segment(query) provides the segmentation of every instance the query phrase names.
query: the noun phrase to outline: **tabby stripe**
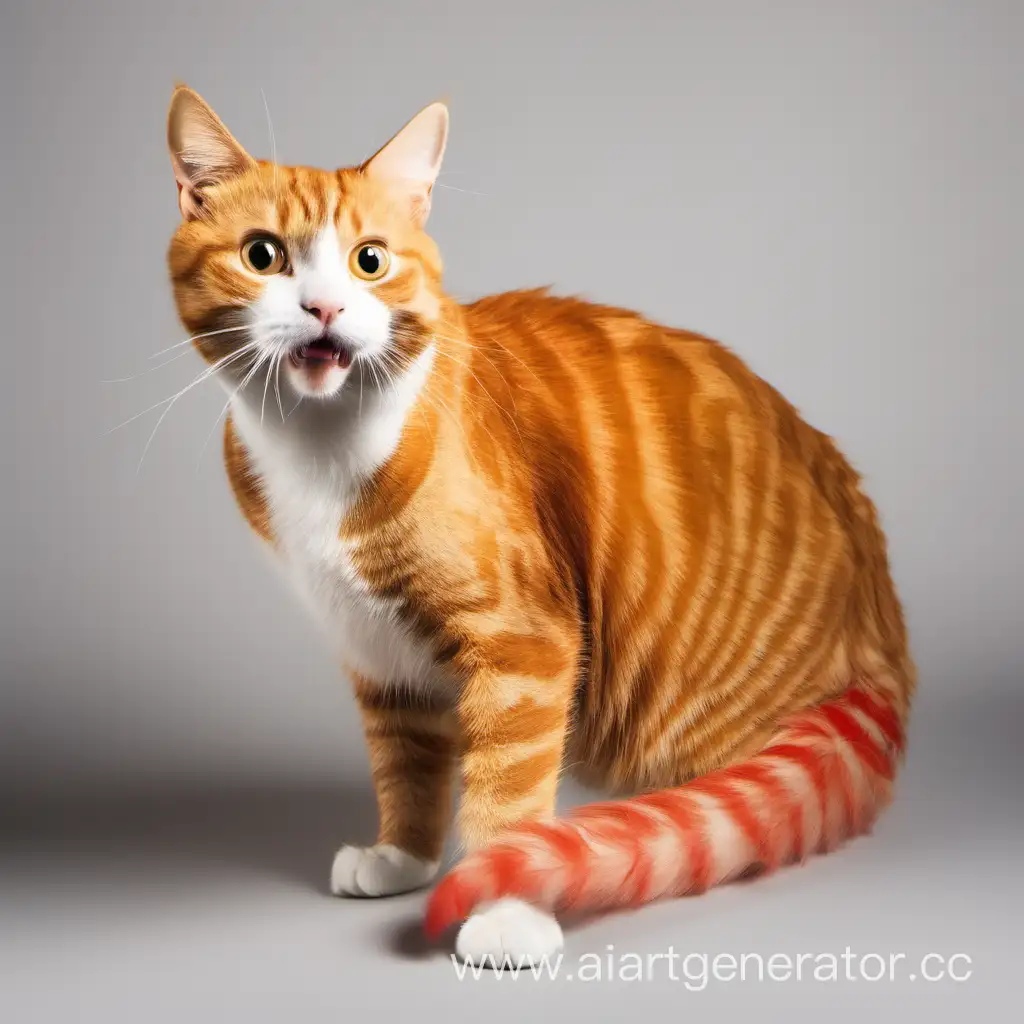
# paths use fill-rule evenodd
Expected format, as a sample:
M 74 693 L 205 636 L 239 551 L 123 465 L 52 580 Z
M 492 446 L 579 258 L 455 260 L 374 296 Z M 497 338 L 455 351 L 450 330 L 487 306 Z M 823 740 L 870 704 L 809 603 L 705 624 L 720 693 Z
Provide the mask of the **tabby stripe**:
M 224 262 L 213 262 L 209 261 L 204 265 L 203 272 L 204 282 L 209 289 L 216 285 L 228 296 L 237 294 L 243 284 L 247 283 L 242 280 L 242 274 Z
M 831 705 L 821 710 L 832 725 L 847 742 L 857 757 L 875 773 L 891 780 L 894 774 L 894 767 L 884 753 L 879 750 L 870 735 L 851 713 L 840 705 Z
M 773 714 L 785 706 L 792 706 L 793 695 L 809 681 L 818 682 L 822 680 L 821 666 L 835 648 L 836 640 L 844 624 L 840 618 L 826 619 L 826 608 L 835 606 L 836 592 L 840 590 L 844 581 L 836 578 L 832 570 L 839 544 L 828 531 L 822 531 L 819 549 L 812 549 L 807 560 L 816 567 L 791 603 L 792 613 L 778 631 L 783 640 L 773 660 L 762 660 L 757 669 L 762 685 L 759 692 L 754 691 L 750 700 L 730 701 L 735 718 L 742 714 L 755 721 L 772 720 Z M 810 633 L 812 623 L 819 623 L 819 637 L 808 636 L 809 643 L 802 645 L 796 641 L 794 652 L 794 634 L 801 631 Z M 833 581 L 831 586 L 822 586 L 821 579 Z
M 739 565 L 747 558 L 746 544 L 752 539 L 737 521 L 737 512 L 742 502 L 749 501 L 749 494 L 744 495 L 742 485 L 737 489 L 738 465 L 741 455 L 730 425 L 734 417 L 734 393 L 730 387 L 728 396 L 716 399 L 714 417 L 709 419 L 709 428 L 721 446 L 722 464 L 720 471 L 722 483 L 715 493 L 715 507 L 722 523 L 725 540 L 722 561 L 713 578 L 707 581 L 712 595 L 695 630 L 695 643 L 690 647 L 684 664 L 687 674 L 704 682 L 708 681 L 707 667 L 715 653 L 728 643 L 729 611 L 737 585 Z
M 222 243 L 211 242 L 202 245 L 190 251 L 190 260 L 182 267 L 174 268 L 172 272 L 172 280 L 175 284 L 179 284 L 198 273 L 207 260 L 214 256 L 233 250 L 235 246 Z
M 817 621 L 818 616 L 809 612 L 808 607 L 815 592 L 821 587 L 815 574 L 807 572 L 805 567 L 812 562 L 820 566 L 821 560 L 814 557 L 817 552 L 798 540 L 793 549 L 793 559 L 786 572 L 781 575 L 782 591 L 775 597 L 773 606 L 758 634 L 764 638 L 763 646 L 773 646 L 774 654 L 757 662 L 755 675 L 750 679 L 747 673 L 732 681 L 732 686 L 727 689 L 721 684 L 712 688 L 707 698 L 713 705 L 702 720 L 693 747 L 694 752 L 714 746 L 716 737 L 739 720 L 748 730 L 771 716 L 760 717 L 756 711 L 767 699 L 780 707 L 805 677 L 800 674 L 806 667 L 807 652 L 793 664 L 792 633 L 795 626 Z M 791 680 L 788 687 L 780 689 L 778 672 L 781 668 Z M 796 528 L 811 531 L 811 524 L 802 522 L 802 516 Z M 815 611 L 826 597 L 822 594 Z M 839 624 L 833 622 L 832 629 L 838 629 Z M 809 501 L 801 507 L 809 509 Z
M 707 837 L 708 831 L 705 810 L 686 795 L 676 790 L 652 794 L 639 798 L 639 802 L 646 806 L 655 807 L 667 817 L 685 845 L 688 857 L 673 884 L 673 891 L 679 894 L 689 892 L 700 893 L 706 891 L 714 883 L 715 852 Z M 631 824 L 636 822 L 631 817 Z
M 829 793 L 829 776 L 827 767 L 818 751 L 812 747 L 797 743 L 777 742 L 768 747 L 761 756 L 769 765 L 774 760 L 780 760 L 806 775 L 811 791 L 818 804 L 819 832 L 818 842 L 812 843 L 808 842 L 807 852 L 823 852 L 826 848 L 822 844 L 829 831 L 830 808 Z
M 810 697 L 804 692 L 809 684 L 821 683 L 822 665 L 834 647 L 842 626 L 840 621 L 828 623 L 828 628 L 810 643 L 785 648 L 779 652 L 775 663 L 760 667 L 756 681 L 762 685 L 748 687 L 740 685 L 710 711 L 707 717 L 707 731 L 701 730 L 693 749 L 695 757 L 700 757 L 700 750 L 725 734 L 729 735 L 728 750 L 738 747 L 749 737 L 771 726 L 782 708 L 810 703 Z M 803 699 L 797 700 L 798 694 L 803 694 Z
M 632 428 L 635 434 L 637 451 L 643 451 L 641 486 L 645 514 L 640 524 L 645 558 L 642 564 L 634 565 L 633 572 L 646 578 L 647 584 L 633 614 L 613 625 L 614 633 L 629 638 L 626 647 L 632 654 L 624 670 L 622 656 L 615 659 L 617 678 L 622 680 L 619 707 L 631 722 L 646 720 L 651 706 L 661 700 L 665 690 L 661 655 L 666 646 L 666 634 L 677 628 L 676 595 L 692 557 L 685 528 L 673 529 L 667 523 L 682 522 L 682 508 L 685 502 L 682 485 L 668 464 L 666 453 L 672 450 L 675 432 L 681 429 L 676 417 L 664 416 L 663 409 L 672 409 L 680 394 L 669 395 L 638 376 L 627 375 L 628 362 L 620 358 L 614 364 L 625 385 L 626 396 L 650 388 L 652 403 L 637 403 Z M 679 370 L 681 381 L 680 392 L 684 400 L 693 378 Z M 623 487 L 624 507 L 633 514 L 629 490 Z M 617 579 L 621 579 L 621 567 L 614 563 Z M 632 741 L 624 749 L 637 750 Z M 608 588 L 615 594 L 618 584 Z M 675 543 L 665 543 L 670 535 Z
M 652 747 L 666 739 L 666 722 L 677 717 L 687 705 L 692 705 L 696 681 L 682 670 L 683 648 L 691 639 L 686 623 L 706 576 L 715 544 L 717 522 L 710 504 L 692 500 L 687 503 L 687 496 L 711 492 L 710 473 L 702 460 L 691 460 L 679 468 L 679 521 L 685 523 L 690 545 L 687 555 L 687 568 L 676 582 L 676 592 L 669 616 L 673 632 L 664 638 L 651 660 L 650 671 L 655 690 L 643 716 L 637 716 L 636 725 L 639 735 L 636 744 L 643 760 L 661 760 L 657 755 L 651 755 Z M 683 389 L 685 409 L 690 410 L 697 399 L 697 383 L 691 371 L 681 363 L 679 371 L 687 379 Z M 689 451 L 696 445 L 692 430 L 694 418 L 689 411 L 679 420 L 679 429 L 687 431 L 681 442 Z M 674 686 L 663 685 L 670 666 L 673 674 L 684 676 L 673 680 Z
M 289 193 L 294 186 L 295 174 L 294 169 L 279 167 L 277 171 L 282 172 L 286 180 L 286 187 L 279 192 L 275 205 L 275 212 L 279 230 L 284 234 L 288 234 L 291 224 L 292 204 Z
M 503 764 L 500 773 L 483 783 L 480 772 L 475 772 L 475 799 L 489 798 L 499 805 L 513 804 L 527 798 L 537 789 L 551 782 L 552 777 L 557 775 L 561 762 L 561 748 L 560 744 L 527 757 Z
M 752 636 L 751 624 L 763 618 L 765 594 L 761 576 L 771 547 L 770 542 L 779 525 L 776 507 L 782 477 L 780 471 L 781 456 L 778 443 L 770 431 L 760 455 L 755 461 L 754 471 L 745 488 L 754 495 L 754 512 L 748 527 L 752 538 L 740 576 L 746 583 L 745 588 L 738 589 L 735 602 L 727 617 L 733 627 L 728 637 L 705 670 L 704 675 L 710 683 L 727 682 L 737 665 L 744 664 Z
M 850 704 L 869 717 L 882 732 L 890 744 L 898 748 L 903 745 L 902 732 L 897 715 L 893 709 L 883 704 L 864 690 L 852 690 L 846 696 Z

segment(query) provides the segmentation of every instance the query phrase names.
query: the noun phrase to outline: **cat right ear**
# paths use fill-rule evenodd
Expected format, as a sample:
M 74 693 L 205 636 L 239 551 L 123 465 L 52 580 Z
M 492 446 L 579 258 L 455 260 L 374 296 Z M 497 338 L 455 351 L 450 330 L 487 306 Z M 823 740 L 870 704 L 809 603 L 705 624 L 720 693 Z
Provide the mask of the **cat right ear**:
M 173 94 L 168 115 L 167 137 L 172 165 L 178 187 L 180 212 L 185 220 L 193 220 L 202 215 L 202 188 L 222 182 L 254 166 L 255 162 L 234 138 L 214 112 L 197 93 L 183 85 L 178 85 Z
M 364 174 L 387 182 L 405 196 L 414 222 L 422 228 L 429 214 L 432 191 L 441 166 L 448 136 L 449 118 L 447 105 L 436 101 L 423 109 L 360 168 Z

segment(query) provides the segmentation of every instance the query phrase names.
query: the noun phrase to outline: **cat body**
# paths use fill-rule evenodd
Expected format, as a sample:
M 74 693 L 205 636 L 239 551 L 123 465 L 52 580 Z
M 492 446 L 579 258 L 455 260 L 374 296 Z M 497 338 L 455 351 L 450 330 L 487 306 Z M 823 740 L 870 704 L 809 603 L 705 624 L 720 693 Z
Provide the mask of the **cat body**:
M 224 450 L 229 480 L 248 523 L 272 549 L 327 634 L 352 681 L 364 723 L 381 817 L 379 842 L 370 848 L 344 847 L 336 857 L 331 884 L 338 894 L 377 895 L 421 886 L 434 877 L 448 826 L 454 775 L 463 781 L 458 827 L 467 855 L 434 891 L 427 913 L 431 932 L 462 921 L 457 946 L 466 956 L 537 959 L 562 943 L 553 914 L 700 890 L 755 867 L 771 868 L 832 847 L 866 828 L 889 799 L 916 678 L 876 512 L 835 445 L 725 347 L 706 337 L 652 323 L 633 312 L 534 291 L 506 293 L 463 306 L 443 292 L 439 253 L 423 229 L 447 134 L 447 112 L 435 103 L 364 164 L 336 172 L 270 165 L 249 158 L 195 93 L 179 88 L 172 103 L 169 135 L 183 218 L 169 255 L 179 314 L 231 395 Z M 553 816 L 559 776 L 569 768 L 591 784 L 641 796 Z

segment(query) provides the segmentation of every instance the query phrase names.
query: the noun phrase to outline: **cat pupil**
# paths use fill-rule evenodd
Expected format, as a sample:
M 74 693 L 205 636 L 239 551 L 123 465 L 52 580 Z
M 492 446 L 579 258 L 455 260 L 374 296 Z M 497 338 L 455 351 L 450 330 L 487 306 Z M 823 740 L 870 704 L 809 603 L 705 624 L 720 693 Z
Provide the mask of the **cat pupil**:
M 265 270 L 271 265 L 274 257 L 272 248 L 267 242 L 257 242 L 250 248 L 250 259 L 254 267 L 258 270 Z
M 370 246 L 362 248 L 358 256 L 358 262 L 361 269 L 368 274 L 374 274 L 379 270 L 380 264 L 380 258 L 375 248 Z

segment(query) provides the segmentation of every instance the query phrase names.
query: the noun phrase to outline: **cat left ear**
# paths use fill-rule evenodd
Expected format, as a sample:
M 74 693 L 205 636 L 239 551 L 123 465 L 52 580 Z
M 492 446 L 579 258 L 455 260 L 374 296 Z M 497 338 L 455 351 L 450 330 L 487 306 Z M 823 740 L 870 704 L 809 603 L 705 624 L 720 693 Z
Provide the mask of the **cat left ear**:
M 432 190 L 440 169 L 447 141 L 449 122 L 448 109 L 443 103 L 435 102 L 424 108 L 403 127 L 393 138 L 361 166 L 363 174 L 385 182 L 404 193 L 408 198 L 412 219 L 420 228 L 425 223 L 430 211 Z
M 182 84 L 174 90 L 168 116 L 167 137 L 173 170 L 178 185 L 180 209 L 184 220 L 193 220 L 202 215 L 202 189 L 228 179 L 255 165 L 255 161 L 240 145 L 213 111 L 197 93 Z

